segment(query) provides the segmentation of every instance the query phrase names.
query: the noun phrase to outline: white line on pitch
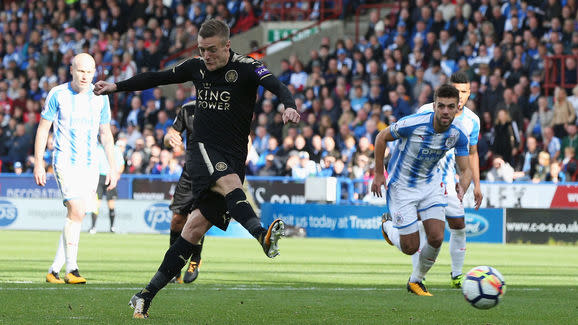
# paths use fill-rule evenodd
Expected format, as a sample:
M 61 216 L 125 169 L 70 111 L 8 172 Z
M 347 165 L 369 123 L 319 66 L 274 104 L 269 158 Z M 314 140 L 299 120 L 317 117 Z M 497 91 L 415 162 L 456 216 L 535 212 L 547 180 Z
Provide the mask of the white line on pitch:
M 250 291 L 313 291 L 317 290 L 322 291 L 396 291 L 405 290 L 405 288 L 373 288 L 369 287 L 363 288 L 333 288 L 311 287 L 239 287 L 208 287 L 170 288 L 169 286 L 168 290 L 190 291 L 205 290 L 209 290 Z M 0 291 L 41 291 L 64 290 L 75 290 L 80 287 L 45 287 L 5 288 L 0 287 Z M 109 291 L 115 291 L 138 290 L 143 289 L 140 287 L 104 287 L 82 286 L 82 290 Z M 540 288 L 513 288 L 509 287 L 508 290 L 519 291 L 540 291 L 544 289 Z M 443 288 L 435 288 L 434 291 L 456 291 L 455 289 Z

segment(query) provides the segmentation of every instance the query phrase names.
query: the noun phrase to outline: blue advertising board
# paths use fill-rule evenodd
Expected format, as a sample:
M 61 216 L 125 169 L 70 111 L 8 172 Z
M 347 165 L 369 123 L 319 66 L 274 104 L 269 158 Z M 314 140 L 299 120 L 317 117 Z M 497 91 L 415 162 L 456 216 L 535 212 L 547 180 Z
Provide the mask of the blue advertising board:
M 36 185 L 32 174 L 12 175 L 14 174 L 2 175 L 0 173 L 0 197 L 15 198 L 42 199 L 61 199 L 61 194 L 54 175 L 52 174 L 47 174 L 47 181 L 45 186 L 43 187 Z M 119 199 L 126 199 L 130 198 L 129 194 L 131 179 L 132 178 L 122 177 L 118 180 L 117 188 Z
M 266 225 L 270 224 L 275 219 L 280 218 L 290 225 L 305 228 L 308 237 L 345 238 L 372 239 L 378 239 L 383 238 L 380 231 L 381 221 L 381 215 L 387 211 L 387 207 L 366 205 L 362 206 L 309 204 L 301 205 L 263 203 L 261 207 L 261 215 L 262 223 Z
M 478 210 L 470 208 L 465 208 L 466 237 L 468 242 L 500 243 L 504 243 L 504 209 L 489 209 L 482 208 Z M 449 241 L 450 235 L 450 230 L 446 222 L 445 241 Z
M 290 225 L 305 228 L 308 237 L 341 238 L 366 239 L 382 239 L 380 228 L 381 224 L 381 215 L 387 211 L 387 207 L 362 205 L 337 205 L 307 204 L 301 205 L 264 203 L 261 207 L 261 218 L 264 225 L 270 224 L 273 220 L 280 218 Z M 466 209 L 466 228 L 468 241 L 475 242 L 503 243 L 503 209 L 481 209 L 477 211 L 473 209 Z M 446 227 L 446 241 L 449 240 L 449 228 Z

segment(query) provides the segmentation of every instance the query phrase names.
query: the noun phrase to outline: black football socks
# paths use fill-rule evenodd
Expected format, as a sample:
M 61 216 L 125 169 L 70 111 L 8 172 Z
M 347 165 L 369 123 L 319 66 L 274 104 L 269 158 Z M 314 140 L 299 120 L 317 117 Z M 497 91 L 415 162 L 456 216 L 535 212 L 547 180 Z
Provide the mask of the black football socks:
M 178 274 L 185 265 L 190 257 L 193 250 L 193 245 L 180 236 L 175 242 L 167 251 L 163 261 L 158 270 L 144 290 L 142 290 L 142 294 L 148 299 L 152 299 L 156 294 L 160 290 L 167 285 L 174 276 Z
M 226 195 L 225 198 L 228 210 L 232 217 L 242 225 L 254 238 L 259 239 L 264 232 L 265 234 L 267 230 L 262 227 L 259 219 L 256 215 L 253 209 L 249 203 L 245 194 L 241 188 L 237 188 Z

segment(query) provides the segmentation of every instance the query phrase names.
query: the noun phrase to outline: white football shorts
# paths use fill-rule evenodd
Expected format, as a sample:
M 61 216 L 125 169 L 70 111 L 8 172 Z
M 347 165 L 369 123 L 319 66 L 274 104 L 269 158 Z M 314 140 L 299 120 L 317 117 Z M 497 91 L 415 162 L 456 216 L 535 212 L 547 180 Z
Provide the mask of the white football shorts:
M 465 218 L 465 211 L 462 202 L 458 199 L 457 194 L 455 187 L 457 186 L 453 179 L 446 184 L 447 197 L 446 218 Z
M 96 203 L 96 193 L 99 177 L 99 171 L 95 166 L 91 167 L 62 166 L 54 165 L 54 170 L 57 182 L 63 198 L 63 202 L 66 206 L 66 202 L 72 200 L 84 200 L 86 211 L 92 211 Z
M 435 219 L 445 221 L 445 208 L 447 205 L 445 194 L 445 184 L 433 181 L 430 185 L 413 188 L 403 187 L 397 184 L 389 184 L 387 191 L 387 202 L 390 213 L 393 220 L 393 226 L 398 229 L 400 235 L 405 235 L 418 232 L 418 211 L 422 221 L 430 219 Z

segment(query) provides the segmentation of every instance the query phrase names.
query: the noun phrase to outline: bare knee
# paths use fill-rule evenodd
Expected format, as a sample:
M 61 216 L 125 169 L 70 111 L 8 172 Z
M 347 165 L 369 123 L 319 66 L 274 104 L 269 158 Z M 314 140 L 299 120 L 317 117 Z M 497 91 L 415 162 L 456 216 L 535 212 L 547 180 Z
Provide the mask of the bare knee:
M 238 175 L 236 174 L 228 174 L 218 179 L 215 184 L 211 189 L 216 192 L 224 196 L 225 196 L 229 193 L 238 188 L 242 188 L 242 184 Z
M 67 217 L 76 222 L 82 222 L 85 212 L 85 207 L 83 203 L 76 200 L 74 201 L 68 201 L 67 204 Z
M 401 246 L 400 244 L 403 253 L 408 255 L 412 255 L 416 253 L 418 251 L 419 247 L 419 245 L 415 245 L 411 243 L 401 243 Z
M 198 243 L 205 234 L 213 225 L 202 215 L 198 209 L 197 209 L 189 216 L 182 230 L 181 236 L 186 240 L 192 243 Z
M 417 232 L 406 235 L 400 235 L 400 245 L 402 252 L 408 255 L 412 255 L 418 251 L 419 249 L 420 243 L 420 239 L 419 234 L 420 233 Z
M 464 229 L 465 227 L 465 222 L 464 218 L 447 218 L 448 224 L 450 229 Z
M 443 233 L 439 234 L 434 234 L 428 235 L 428 244 L 433 247 L 436 248 L 437 248 L 441 247 L 443 240 Z
M 174 213 L 172 218 L 170 227 L 171 231 L 182 231 L 183 228 L 187 220 L 186 216 L 184 216 L 180 214 Z

